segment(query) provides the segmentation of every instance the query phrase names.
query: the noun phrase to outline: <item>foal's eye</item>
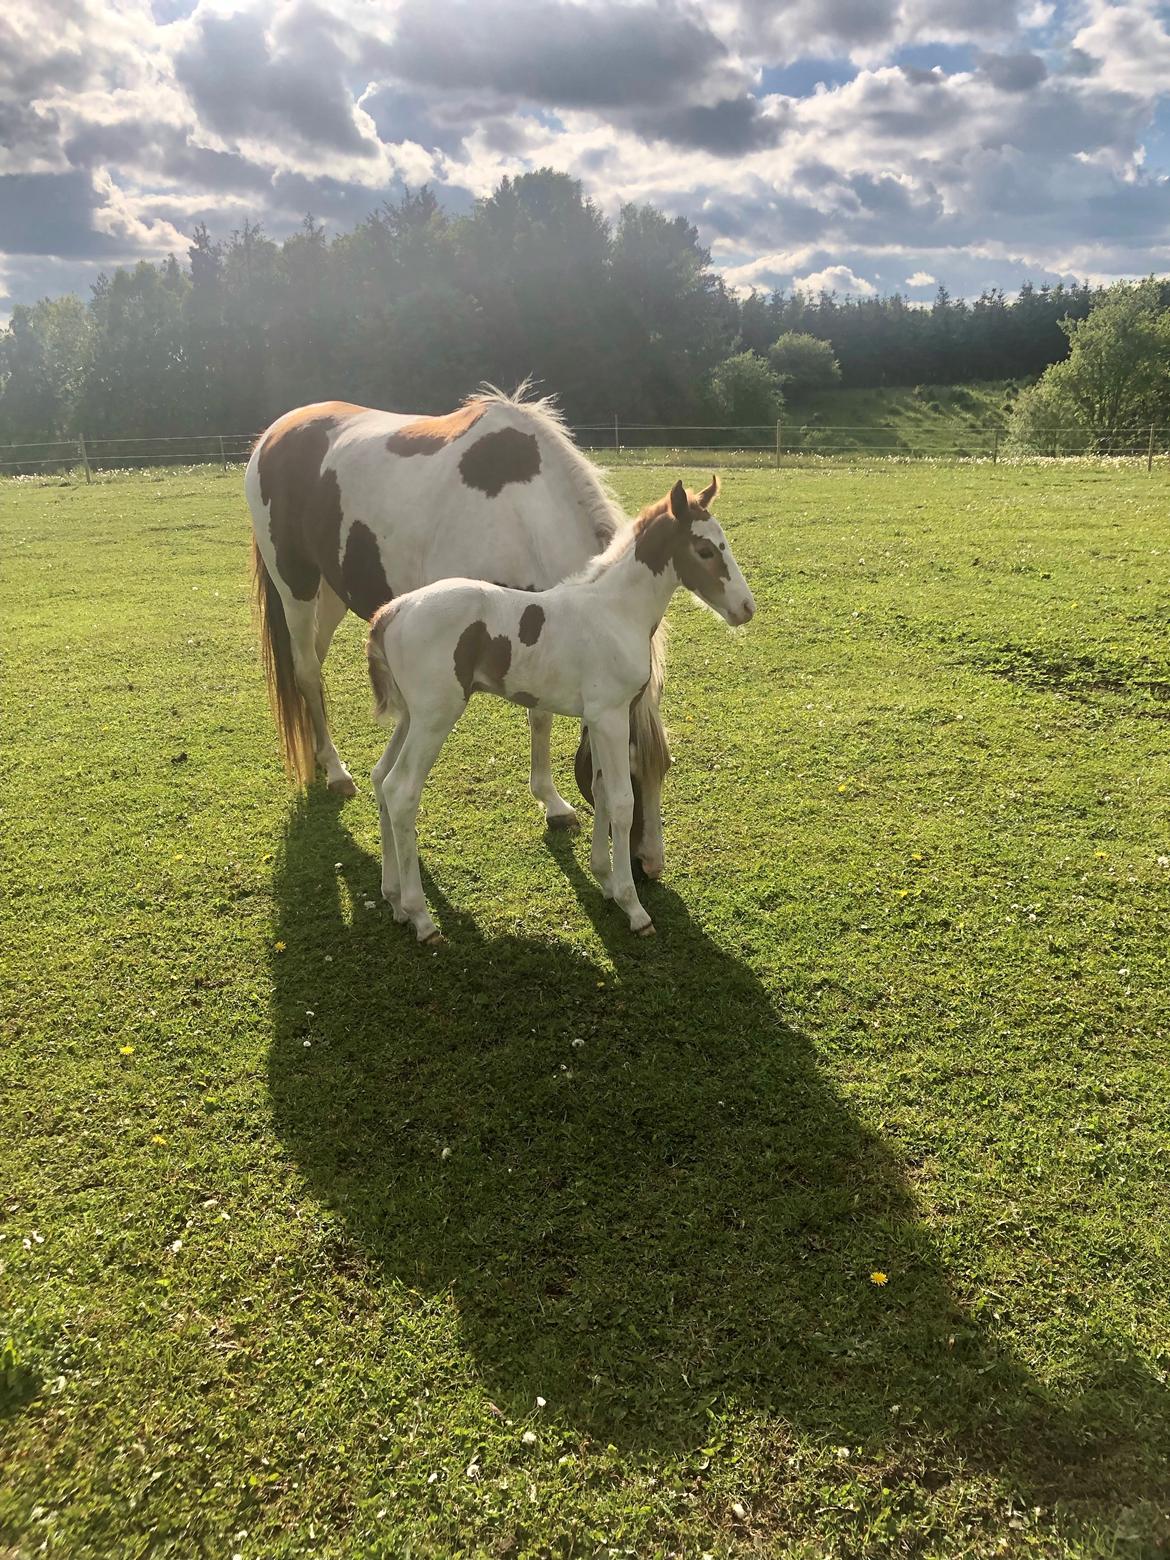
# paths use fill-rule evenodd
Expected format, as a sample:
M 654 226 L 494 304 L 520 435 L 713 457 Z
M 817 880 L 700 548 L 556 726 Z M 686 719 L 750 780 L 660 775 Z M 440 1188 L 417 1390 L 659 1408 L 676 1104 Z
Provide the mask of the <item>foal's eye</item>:
M 715 550 L 710 544 L 704 543 L 697 548 L 697 554 L 701 560 L 708 561 L 715 557 Z

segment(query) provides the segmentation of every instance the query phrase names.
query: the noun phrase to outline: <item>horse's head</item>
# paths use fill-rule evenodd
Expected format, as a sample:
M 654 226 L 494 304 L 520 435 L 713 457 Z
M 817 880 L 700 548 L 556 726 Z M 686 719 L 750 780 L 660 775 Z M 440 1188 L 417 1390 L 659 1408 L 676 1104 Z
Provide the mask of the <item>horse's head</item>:
M 698 494 L 690 493 L 680 479 L 669 493 L 669 509 L 675 523 L 676 535 L 672 561 L 680 582 L 733 626 L 744 625 L 755 613 L 754 599 L 734 558 L 721 526 L 709 510 L 718 492 L 718 478 L 713 475 L 710 485 Z

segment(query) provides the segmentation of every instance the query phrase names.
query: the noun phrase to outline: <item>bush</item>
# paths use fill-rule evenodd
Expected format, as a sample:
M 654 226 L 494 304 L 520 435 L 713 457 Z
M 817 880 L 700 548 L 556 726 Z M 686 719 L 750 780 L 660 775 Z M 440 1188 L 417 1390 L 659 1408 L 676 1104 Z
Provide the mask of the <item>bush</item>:
M 837 385 L 841 378 L 841 370 L 830 343 L 805 333 L 789 332 L 779 336 L 769 349 L 768 357 L 773 369 L 783 383 L 798 391 L 827 388 Z
M 764 359 L 748 350 L 728 358 L 713 371 L 708 386 L 708 393 L 714 414 L 722 422 L 733 427 L 772 426 L 779 416 L 784 400 L 779 381 Z

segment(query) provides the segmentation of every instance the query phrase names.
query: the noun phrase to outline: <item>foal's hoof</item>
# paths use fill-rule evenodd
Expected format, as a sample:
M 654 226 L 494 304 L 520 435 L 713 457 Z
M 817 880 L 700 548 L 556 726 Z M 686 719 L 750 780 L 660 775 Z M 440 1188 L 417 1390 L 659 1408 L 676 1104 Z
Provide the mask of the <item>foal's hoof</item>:
M 645 926 L 634 929 L 634 934 L 639 937 L 648 937 L 656 935 L 656 928 L 652 922 L 648 922 Z
M 336 795 L 346 798 L 356 797 L 358 789 L 356 784 L 349 774 L 328 781 L 328 790 Z
M 570 832 L 579 830 L 580 822 L 575 812 L 549 815 L 546 821 L 547 829 L 551 832 Z
M 420 946 L 432 948 L 438 948 L 446 945 L 446 940 L 442 933 L 436 929 L 424 937 L 420 938 Z

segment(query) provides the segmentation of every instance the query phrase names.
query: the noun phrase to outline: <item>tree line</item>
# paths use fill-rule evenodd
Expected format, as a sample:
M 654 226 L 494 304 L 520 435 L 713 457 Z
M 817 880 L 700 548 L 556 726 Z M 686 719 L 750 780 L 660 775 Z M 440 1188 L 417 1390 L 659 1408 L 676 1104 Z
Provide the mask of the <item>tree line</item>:
M 980 378 L 1033 377 L 1069 351 L 1062 320 L 1085 320 L 1101 295 L 1088 287 L 1024 288 L 1011 302 L 998 290 L 969 303 L 940 289 L 931 307 L 917 307 L 901 296 L 859 298 L 731 292 L 715 271 L 693 225 L 648 205 L 626 205 L 611 224 L 567 175 L 543 170 L 504 181 L 466 215 L 450 215 L 427 188 L 383 205 L 354 228 L 331 237 L 312 217 L 280 243 L 249 222 L 225 239 L 196 228 L 183 265 L 174 257 L 101 276 L 87 302 L 73 295 L 16 308 L 0 339 L 0 441 L 257 431 L 288 407 L 328 398 L 424 412 L 448 410 L 484 379 L 509 387 L 530 375 L 558 395 L 571 420 L 657 423 L 768 422 L 802 387 L 800 363 L 812 362 L 822 384 L 839 376 L 807 341 L 830 343 L 844 386 L 957 383 Z

